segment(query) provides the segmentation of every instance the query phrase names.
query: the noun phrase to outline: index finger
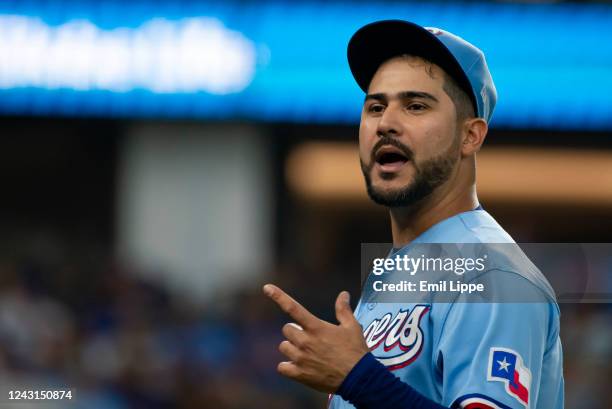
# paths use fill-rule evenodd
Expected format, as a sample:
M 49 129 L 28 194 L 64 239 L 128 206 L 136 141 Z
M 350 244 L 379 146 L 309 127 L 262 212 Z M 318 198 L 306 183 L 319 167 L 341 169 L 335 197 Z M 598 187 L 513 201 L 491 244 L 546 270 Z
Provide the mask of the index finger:
M 320 320 L 281 289 L 274 285 L 270 284 L 266 284 L 263 288 L 263 293 L 277 303 L 280 308 L 304 328 L 312 328 Z

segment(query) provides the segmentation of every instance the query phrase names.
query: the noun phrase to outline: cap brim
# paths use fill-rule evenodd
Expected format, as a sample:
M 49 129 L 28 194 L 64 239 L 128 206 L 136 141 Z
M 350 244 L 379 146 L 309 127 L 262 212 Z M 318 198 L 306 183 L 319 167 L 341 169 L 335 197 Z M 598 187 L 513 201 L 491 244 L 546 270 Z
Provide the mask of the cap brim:
M 445 45 L 432 33 L 426 29 L 413 23 L 401 20 L 385 20 L 368 24 L 357 31 L 352 37 L 348 45 L 348 60 L 351 71 L 359 87 L 366 93 L 374 75 L 381 64 L 391 58 L 403 54 L 408 54 L 421 57 L 439 66 L 458 83 L 460 87 L 466 91 L 472 100 L 475 99 L 468 78 L 455 58 Z

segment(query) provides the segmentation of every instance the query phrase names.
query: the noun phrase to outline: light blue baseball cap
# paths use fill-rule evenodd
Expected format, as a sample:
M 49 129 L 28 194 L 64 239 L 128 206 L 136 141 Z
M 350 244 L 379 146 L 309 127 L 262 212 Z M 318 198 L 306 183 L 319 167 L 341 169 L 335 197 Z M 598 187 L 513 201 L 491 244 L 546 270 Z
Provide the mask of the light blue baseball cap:
M 367 93 L 370 82 L 380 65 L 390 58 L 404 54 L 419 56 L 441 67 L 470 96 L 476 114 L 489 123 L 497 100 L 497 92 L 487 65 L 484 54 L 481 50 L 465 40 L 447 31 L 432 27 L 423 27 L 404 20 L 384 20 L 371 23 L 359 29 L 350 39 L 347 52 L 350 69 L 356 81 L 362 90 Z

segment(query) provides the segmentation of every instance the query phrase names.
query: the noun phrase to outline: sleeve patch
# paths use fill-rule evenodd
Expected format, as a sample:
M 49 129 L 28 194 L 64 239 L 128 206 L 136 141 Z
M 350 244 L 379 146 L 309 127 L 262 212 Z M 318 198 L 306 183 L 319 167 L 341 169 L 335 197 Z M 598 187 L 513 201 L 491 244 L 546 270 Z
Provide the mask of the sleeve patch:
M 492 347 L 490 351 L 487 379 L 488 381 L 504 383 L 506 393 L 514 398 L 526 408 L 529 408 L 529 396 L 531 381 L 531 371 L 524 365 L 522 357 L 516 351 L 506 348 Z

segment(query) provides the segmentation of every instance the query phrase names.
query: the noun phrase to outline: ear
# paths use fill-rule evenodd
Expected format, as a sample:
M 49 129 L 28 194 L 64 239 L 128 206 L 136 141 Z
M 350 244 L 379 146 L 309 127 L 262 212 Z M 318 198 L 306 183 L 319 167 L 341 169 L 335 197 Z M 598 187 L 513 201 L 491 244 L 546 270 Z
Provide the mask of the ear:
M 467 120 L 463 123 L 462 138 L 462 146 L 461 148 L 462 156 L 469 156 L 473 155 L 480 150 L 481 147 L 484 142 L 488 129 L 487 123 L 481 118 L 472 118 Z

